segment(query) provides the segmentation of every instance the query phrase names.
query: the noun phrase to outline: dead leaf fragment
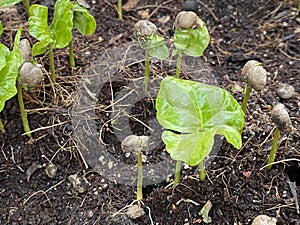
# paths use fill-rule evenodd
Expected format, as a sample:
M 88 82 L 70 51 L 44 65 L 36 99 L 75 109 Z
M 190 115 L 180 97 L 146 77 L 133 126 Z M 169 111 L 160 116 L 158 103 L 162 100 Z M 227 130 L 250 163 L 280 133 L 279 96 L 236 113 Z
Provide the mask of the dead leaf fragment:
M 43 167 L 42 165 L 38 164 L 35 162 L 33 162 L 30 167 L 26 170 L 26 178 L 29 183 L 30 178 L 35 171 Z
M 140 1 L 141 0 L 128 0 L 126 4 L 122 7 L 124 11 L 127 11 L 125 12 L 129 11 L 135 7 Z
M 143 209 L 137 205 L 130 205 L 132 206 L 128 207 L 125 213 L 125 215 L 132 219 L 136 219 L 145 215 L 145 213 Z

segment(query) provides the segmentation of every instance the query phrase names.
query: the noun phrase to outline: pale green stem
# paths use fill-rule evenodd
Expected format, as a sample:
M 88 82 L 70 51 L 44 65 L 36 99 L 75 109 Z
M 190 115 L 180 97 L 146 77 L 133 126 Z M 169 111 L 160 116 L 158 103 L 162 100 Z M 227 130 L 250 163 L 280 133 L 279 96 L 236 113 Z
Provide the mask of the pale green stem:
M 17 81 L 17 94 L 19 106 L 24 130 L 28 137 L 32 137 L 32 136 L 30 132 L 29 121 L 28 123 L 27 115 L 24 104 L 22 94 L 22 88 L 21 84 Z
M 71 40 L 69 44 L 69 57 L 70 67 L 75 67 L 74 51 L 73 46 L 73 41 Z
M 201 182 L 205 181 L 206 175 L 205 171 L 205 167 L 204 160 L 201 160 L 199 166 L 199 174 L 200 180 Z
M 54 57 L 52 44 L 50 44 L 49 47 L 49 54 L 50 66 L 50 70 L 51 74 L 50 74 L 52 82 L 55 83 L 56 81 L 55 66 Z
M 150 73 L 150 56 L 147 49 L 146 48 L 145 57 L 145 67 L 144 82 L 143 84 L 144 88 L 144 95 L 146 96 L 148 92 L 149 77 Z
M 30 16 L 30 10 L 29 12 L 30 5 L 29 0 L 23 0 L 23 3 L 25 7 L 26 13 L 27 11 L 28 19 Z
M 172 185 L 177 186 L 180 182 L 180 177 L 181 171 L 182 161 L 178 160 L 176 162 L 175 173 L 174 184 Z
M 245 85 L 244 96 L 242 104 L 242 109 L 244 113 L 245 115 L 246 113 L 247 103 L 251 92 L 251 88 L 248 87 L 247 84 Z
M 122 9 L 122 0 L 118 0 L 118 16 L 119 20 L 123 20 Z
M 142 190 L 143 177 L 142 160 L 142 155 L 141 151 L 138 151 L 137 157 L 138 159 L 138 172 L 137 189 L 137 200 L 140 207 L 140 203 L 143 197 Z
M 274 162 L 276 155 L 278 143 L 280 135 L 280 130 L 276 127 L 275 131 L 274 132 L 274 136 L 271 150 L 268 158 L 266 170 L 271 170 L 272 166 L 273 161 Z M 269 164 L 271 165 L 268 165 Z
M 3 135 L 5 132 L 5 128 L 1 118 L 0 119 L 0 130 Z
M 176 67 L 176 78 L 180 78 L 180 74 L 182 59 L 182 52 L 180 51 L 178 51 L 178 55 Z

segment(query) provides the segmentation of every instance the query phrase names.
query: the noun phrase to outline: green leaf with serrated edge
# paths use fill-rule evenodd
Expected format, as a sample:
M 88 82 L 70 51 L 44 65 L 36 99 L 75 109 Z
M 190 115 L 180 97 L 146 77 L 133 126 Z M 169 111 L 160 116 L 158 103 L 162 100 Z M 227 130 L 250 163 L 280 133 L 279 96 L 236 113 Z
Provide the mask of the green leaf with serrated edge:
M 48 25 L 48 8 L 44 6 L 36 4 L 34 4 L 30 6 L 29 10 L 31 15 L 28 20 L 29 22 L 29 26 L 28 30 L 29 34 L 38 40 L 39 42 L 35 43 L 32 49 L 32 55 L 34 56 L 38 55 L 43 54 L 45 53 L 49 45 L 49 44 L 53 42 Z
M 21 0 L 1 0 L 0 3 L 0 7 L 5 6 L 13 6 L 23 1 Z
M 6 62 L 5 66 L 1 69 L 0 74 L 0 112 L 3 110 L 5 102 L 6 101 L 13 97 L 17 92 L 16 86 L 16 82 L 19 72 L 19 68 L 24 61 L 18 49 L 19 44 L 20 42 L 20 38 L 22 30 L 20 28 L 17 32 L 15 37 L 13 50 L 6 55 Z M 7 54 L 7 50 L 3 50 L 6 52 Z M 0 48 L 4 49 L 3 47 Z
M 1 36 L 3 32 L 3 28 L 1 20 L 0 22 L 0 36 Z
M 88 35 L 93 34 L 96 28 L 96 22 L 93 16 L 89 13 L 87 9 L 81 6 L 77 3 L 75 3 L 74 6 L 74 13 L 73 24 L 76 29 L 83 35 Z
M 167 77 L 162 80 L 156 101 L 157 118 L 160 124 L 167 130 L 163 132 L 162 137 L 168 151 L 173 159 L 183 161 L 192 166 L 198 165 L 210 152 L 214 143 L 214 135 L 219 134 L 225 136 L 226 140 L 236 148 L 241 148 L 242 142 L 240 132 L 244 124 L 244 114 L 240 106 L 229 92 L 221 88 L 197 82 L 187 80 L 183 80 L 172 77 Z
M 57 0 L 54 7 L 54 13 L 53 20 L 50 26 L 50 30 L 54 41 L 53 48 L 63 48 L 67 46 L 70 42 L 72 39 L 73 17 L 73 10 L 72 12 L 73 4 L 69 1 L 71 0 Z
M 207 28 L 203 22 L 203 25 L 201 26 L 196 29 L 179 29 L 175 30 L 174 37 L 174 44 L 177 51 L 180 51 L 190 56 L 201 56 L 209 44 L 210 38 Z
M 147 40 L 145 44 L 146 49 L 147 49 L 150 56 L 157 58 L 161 60 L 168 58 L 169 54 L 168 49 L 165 43 L 164 38 L 156 34 L 153 34 L 147 38 Z

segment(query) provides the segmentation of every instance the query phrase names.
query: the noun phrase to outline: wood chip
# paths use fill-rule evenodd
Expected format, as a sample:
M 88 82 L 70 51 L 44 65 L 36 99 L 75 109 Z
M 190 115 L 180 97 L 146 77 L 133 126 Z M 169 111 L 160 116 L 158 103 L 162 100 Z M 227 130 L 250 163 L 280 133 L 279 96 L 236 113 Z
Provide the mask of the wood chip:
M 140 1 L 141 0 L 128 0 L 126 4 L 122 7 L 124 11 L 129 11 L 133 9 Z

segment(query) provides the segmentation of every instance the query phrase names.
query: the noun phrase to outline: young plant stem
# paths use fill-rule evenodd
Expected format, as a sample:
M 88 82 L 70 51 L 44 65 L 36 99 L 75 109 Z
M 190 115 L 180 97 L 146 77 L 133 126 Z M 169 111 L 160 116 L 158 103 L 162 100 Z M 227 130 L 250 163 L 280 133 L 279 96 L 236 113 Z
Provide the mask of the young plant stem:
M 30 17 L 30 13 L 29 9 L 30 7 L 29 0 L 23 0 L 23 3 L 25 7 L 25 9 L 27 13 L 28 19 Z
M 201 160 L 199 166 L 199 177 L 201 182 L 205 181 L 206 176 L 205 167 L 204 160 Z
M 246 83 L 244 93 L 244 97 L 242 103 L 242 109 L 244 113 L 245 115 L 246 113 L 247 104 L 251 91 L 251 87 L 250 89 Z
M 142 162 L 142 155 L 141 151 L 138 151 L 137 155 L 138 161 L 138 172 L 137 189 L 137 198 L 138 204 L 140 207 L 140 203 L 143 197 L 142 190 L 143 175 Z
M 182 52 L 180 51 L 178 51 L 178 55 L 176 67 L 176 78 L 180 78 L 180 74 L 182 59 Z
M 56 81 L 55 66 L 54 59 L 53 48 L 51 43 L 49 46 L 49 52 L 50 68 L 50 72 L 51 72 L 50 76 L 53 83 L 57 82 Z
M 266 167 L 266 170 L 270 171 L 272 167 L 272 163 L 274 162 L 276 155 L 278 143 L 280 135 L 280 130 L 276 127 L 275 131 L 274 132 L 274 136 L 272 146 L 268 159 L 267 164 L 271 164 Z
M 177 186 L 180 182 L 180 175 L 181 171 L 182 161 L 178 160 L 177 159 L 175 169 L 175 173 L 174 186 Z
M 145 57 L 145 67 L 144 82 L 143 84 L 144 88 L 144 95 L 146 96 L 148 93 L 149 76 L 150 74 L 150 56 L 147 49 L 146 48 Z
M 68 47 L 69 47 L 69 59 L 70 67 L 75 67 L 74 51 L 73 46 L 73 41 L 71 40 Z
M 0 130 L 3 135 L 5 132 L 5 128 L 1 118 L 0 119 Z
M 123 20 L 122 9 L 122 0 L 118 0 L 118 16 L 119 20 Z
M 20 109 L 21 116 L 23 124 L 23 126 L 24 130 L 28 137 L 32 137 L 31 132 L 30 134 L 30 129 L 27 117 L 27 113 L 26 113 L 24 104 L 22 94 L 22 87 L 19 81 L 17 81 L 17 93 L 18 101 Z

